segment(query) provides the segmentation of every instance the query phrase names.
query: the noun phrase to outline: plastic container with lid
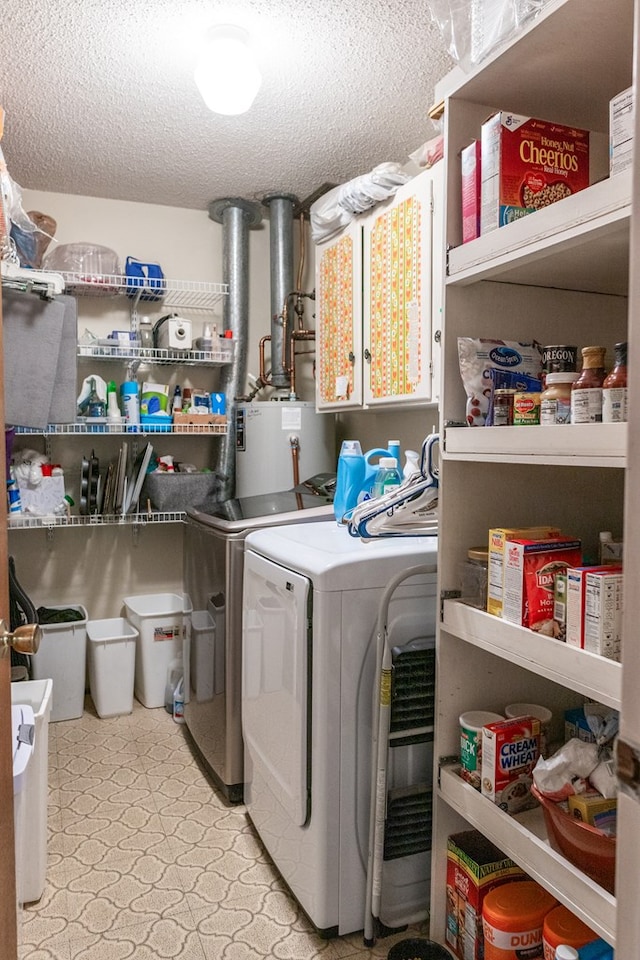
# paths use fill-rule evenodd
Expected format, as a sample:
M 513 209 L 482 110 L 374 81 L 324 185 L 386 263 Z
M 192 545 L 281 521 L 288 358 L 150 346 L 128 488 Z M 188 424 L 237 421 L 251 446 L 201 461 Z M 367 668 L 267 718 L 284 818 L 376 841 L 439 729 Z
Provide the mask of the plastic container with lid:
M 569 424 L 571 420 L 571 401 L 573 384 L 577 381 L 579 376 L 578 372 L 564 371 L 563 372 L 547 373 L 546 378 L 546 386 L 541 395 L 540 420 L 541 425 Z
M 577 949 L 597 939 L 597 934 L 563 905 L 558 905 L 549 912 L 544 919 L 543 928 L 543 940 L 544 960 L 555 960 L 557 948 L 562 944 Z
M 499 714 L 487 711 L 472 710 L 462 713 L 459 718 L 460 730 L 460 746 L 461 764 L 460 777 L 471 784 L 475 789 L 480 790 L 481 782 L 482 752 L 482 728 L 488 724 L 504 720 L 504 716 Z
M 466 603 L 477 608 L 486 610 L 487 602 L 488 572 L 488 547 L 472 547 L 467 552 L 467 559 L 460 565 L 461 599 Z
M 558 904 L 555 898 L 537 883 L 533 881 L 514 881 L 494 888 L 484 898 L 482 910 L 482 919 L 485 942 L 484 960 L 520 960 L 524 956 L 536 957 L 542 955 L 543 926 L 546 915 Z

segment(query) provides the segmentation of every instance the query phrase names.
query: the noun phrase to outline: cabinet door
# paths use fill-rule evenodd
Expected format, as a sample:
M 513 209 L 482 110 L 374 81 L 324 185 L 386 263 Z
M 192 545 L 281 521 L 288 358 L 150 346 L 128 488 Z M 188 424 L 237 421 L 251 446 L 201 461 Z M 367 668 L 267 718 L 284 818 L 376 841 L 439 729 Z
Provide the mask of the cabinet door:
M 316 247 L 316 327 L 317 366 L 316 387 L 316 406 L 318 410 L 334 410 L 362 405 L 362 370 L 361 365 L 362 345 L 362 227 L 360 221 L 353 221 L 338 237 Z
M 429 169 L 399 189 L 393 199 L 375 209 L 364 223 L 364 401 L 366 405 L 380 405 L 411 401 L 429 401 L 431 397 L 431 338 L 433 278 L 433 237 L 432 233 L 434 173 Z M 440 182 L 440 171 L 435 175 Z

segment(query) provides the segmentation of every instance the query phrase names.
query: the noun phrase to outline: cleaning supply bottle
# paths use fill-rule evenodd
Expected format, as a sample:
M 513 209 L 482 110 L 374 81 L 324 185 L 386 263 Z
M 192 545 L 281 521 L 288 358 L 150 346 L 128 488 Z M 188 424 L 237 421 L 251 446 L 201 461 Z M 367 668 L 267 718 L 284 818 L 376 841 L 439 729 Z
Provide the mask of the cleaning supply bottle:
M 362 490 L 365 478 L 365 461 L 359 440 L 343 440 L 338 460 L 337 469 L 336 485 L 333 503 L 334 514 L 338 523 L 342 523 L 345 514 L 356 506 L 358 501 L 358 496 Z
M 183 675 L 183 665 L 182 658 L 178 657 L 171 660 L 168 666 L 164 698 L 164 703 L 165 709 L 169 714 L 173 713 L 174 692 L 179 682 Z
M 386 449 L 378 448 L 374 448 L 364 453 L 365 467 L 365 475 L 362 489 L 358 498 L 358 503 L 373 496 L 373 487 L 380 464 L 381 458 L 391 456 L 390 452 Z
M 373 497 L 381 497 L 399 487 L 402 481 L 398 467 L 397 461 L 395 457 L 382 457 L 379 462 L 379 467 L 374 480 L 373 489 Z
M 181 677 L 174 691 L 173 698 L 173 718 L 176 723 L 184 723 L 184 678 Z
M 87 401 L 87 416 L 90 418 L 100 418 L 105 417 L 106 411 L 106 405 L 98 393 L 96 385 L 96 380 L 92 377 L 90 380 L 90 384 L 89 395 Z
M 128 430 L 137 430 L 140 420 L 140 410 L 139 387 L 137 381 L 125 381 L 121 386 L 120 390 L 123 410 Z
M 395 458 L 399 466 L 401 460 L 401 449 L 399 440 L 389 440 L 387 444 L 388 455 Z

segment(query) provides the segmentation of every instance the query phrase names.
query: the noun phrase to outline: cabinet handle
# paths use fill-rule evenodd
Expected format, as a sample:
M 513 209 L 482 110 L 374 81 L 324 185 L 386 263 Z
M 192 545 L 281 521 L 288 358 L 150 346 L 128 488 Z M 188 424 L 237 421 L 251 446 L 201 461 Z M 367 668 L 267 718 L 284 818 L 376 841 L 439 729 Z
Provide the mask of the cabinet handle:
M 365 360 L 370 363 L 371 358 L 371 354 L 367 347 L 365 349 L 363 355 Z
M 349 362 L 353 365 L 355 362 L 355 355 L 353 351 L 349 351 L 348 358 Z
M 439 329 L 434 332 L 434 340 L 436 343 L 440 343 L 442 338 L 442 333 Z

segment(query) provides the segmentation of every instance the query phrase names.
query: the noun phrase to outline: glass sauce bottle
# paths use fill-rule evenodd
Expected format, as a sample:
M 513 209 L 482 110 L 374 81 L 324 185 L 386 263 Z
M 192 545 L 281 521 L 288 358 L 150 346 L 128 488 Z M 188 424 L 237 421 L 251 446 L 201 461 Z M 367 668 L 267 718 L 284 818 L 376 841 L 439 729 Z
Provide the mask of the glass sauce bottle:
M 627 421 L 627 342 L 615 344 L 614 351 L 615 355 L 614 366 L 603 382 L 603 399 L 602 420 L 607 423 Z
M 606 349 L 600 346 L 587 346 L 582 349 L 583 366 L 579 377 L 572 386 L 571 401 L 571 424 L 602 422 L 602 389 L 605 376 L 604 360 Z

